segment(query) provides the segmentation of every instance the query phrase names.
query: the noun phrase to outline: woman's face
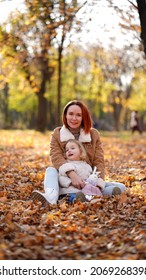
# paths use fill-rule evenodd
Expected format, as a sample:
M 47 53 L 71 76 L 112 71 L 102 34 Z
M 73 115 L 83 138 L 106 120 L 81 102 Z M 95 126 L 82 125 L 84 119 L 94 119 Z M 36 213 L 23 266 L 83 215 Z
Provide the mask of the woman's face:
M 73 105 L 69 106 L 69 107 L 67 111 L 66 117 L 68 126 L 73 129 L 76 129 L 80 127 L 82 122 L 82 112 L 81 108 L 77 105 Z

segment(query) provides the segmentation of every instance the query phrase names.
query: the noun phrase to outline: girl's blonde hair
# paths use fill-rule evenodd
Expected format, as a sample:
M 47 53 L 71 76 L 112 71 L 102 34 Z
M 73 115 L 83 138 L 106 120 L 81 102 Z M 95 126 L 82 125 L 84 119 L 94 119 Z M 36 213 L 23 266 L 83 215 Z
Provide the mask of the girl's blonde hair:
M 65 147 L 67 144 L 67 143 L 72 142 L 77 144 L 80 150 L 81 154 L 80 158 L 82 159 L 80 160 L 86 160 L 86 156 L 87 154 L 85 149 L 82 143 L 79 141 L 75 139 L 69 139 L 66 143 Z

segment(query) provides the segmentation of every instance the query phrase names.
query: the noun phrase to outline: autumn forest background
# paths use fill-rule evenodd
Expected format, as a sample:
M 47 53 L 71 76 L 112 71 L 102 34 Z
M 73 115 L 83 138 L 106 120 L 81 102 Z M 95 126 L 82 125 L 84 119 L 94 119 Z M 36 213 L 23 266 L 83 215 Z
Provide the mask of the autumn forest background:
M 133 1 L 125 0 L 121 1 L 115 0 L 92 1 L 74 0 L 34 0 L 7 1 L 1 0 L 0 4 L 2 8 L 12 2 L 17 2 L 17 6 L 5 18 L 0 12 L 0 239 L 0 259 L 127 259 L 146 259 L 146 233 L 145 224 L 146 202 L 146 143 L 145 139 L 146 133 L 146 34 L 145 30 L 146 22 L 146 2 L 142 0 Z M 54 128 L 62 123 L 61 113 L 64 106 L 70 99 L 79 99 L 86 103 L 91 113 L 94 125 L 100 132 L 105 153 L 106 181 L 118 181 L 126 184 L 126 193 L 119 196 L 98 198 L 91 203 L 85 203 L 77 202 L 69 207 L 66 201 L 44 207 L 38 201 L 34 203 L 31 199 L 31 194 L 34 189 L 43 190 L 43 184 L 45 169 L 51 164 L 49 160 L 49 144 L 51 132 Z M 144 130 L 141 136 L 137 131 L 132 135 L 130 129 L 130 115 L 133 110 L 138 110 L 140 127 Z
M 63 106 L 71 99 L 81 99 L 85 101 L 91 111 L 94 122 L 99 129 L 112 130 L 129 129 L 129 121 L 131 109 L 140 111 L 141 125 L 145 130 L 146 92 L 146 76 L 145 72 L 146 63 L 144 55 L 144 45 L 141 39 L 141 29 L 137 4 L 139 2 L 143 5 L 146 1 L 131 1 L 125 0 L 122 4 L 117 4 L 117 1 L 76 1 L 30 1 L 16 1 L 20 4 L 5 20 L 1 20 L 0 33 L 0 128 L 35 128 L 40 131 L 53 128 L 61 123 L 61 114 Z M 104 16 L 109 17 L 109 21 L 103 21 Z M 8 5 L 8 1 L 1 1 L 3 4 Z M 92 29 L 95 31 L 91 34 Z

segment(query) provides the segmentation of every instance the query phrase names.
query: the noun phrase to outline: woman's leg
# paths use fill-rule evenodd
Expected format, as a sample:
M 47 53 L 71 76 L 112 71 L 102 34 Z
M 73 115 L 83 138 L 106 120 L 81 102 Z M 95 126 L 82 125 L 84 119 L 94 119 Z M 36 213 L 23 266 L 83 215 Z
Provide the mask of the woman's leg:
M 59 195 L 59 190 L 58 175 L 58 171 L 53 167 L 48 167 L 46 170 L 45 174 L 44 183 L 44 188 L 45 192 L 46 192 L 51 189 L 53 189 L 58 192 Z
M 113 195 L 123 193 L 126 189 L 125 185 L 123 183 L 113 182 L 106 182 L 105 188 L 103 192 L 101 193 L 104 195 L 111 195 L 109 196 Z
M 42 192 L 35 190 L 34 192 L 33 190 L 32 197 L 33 199 L 37 199 L 41 201 L 43 204 L 48 203 L 52 204 L 57 203 L 59 195 L 59 191 L 58 176 L 58 172 L 55 168 L 51 167 L 48 167 L 46 170 L 45 174 L 44 183 L 44 187 L 45 193 L 40 193 Z

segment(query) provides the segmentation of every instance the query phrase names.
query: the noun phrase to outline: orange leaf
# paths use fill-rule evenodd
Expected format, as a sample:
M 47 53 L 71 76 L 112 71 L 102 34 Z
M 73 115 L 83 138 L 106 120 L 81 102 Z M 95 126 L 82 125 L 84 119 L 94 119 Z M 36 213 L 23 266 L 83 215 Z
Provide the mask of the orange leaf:
M 127 195 L 123 193 L 123 194 L 120 195 L 120 199 L 119 200 L 118 205 L 120 208 L 122 204 L 127 202 L 128 197 L 127 196 Z

